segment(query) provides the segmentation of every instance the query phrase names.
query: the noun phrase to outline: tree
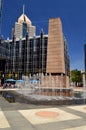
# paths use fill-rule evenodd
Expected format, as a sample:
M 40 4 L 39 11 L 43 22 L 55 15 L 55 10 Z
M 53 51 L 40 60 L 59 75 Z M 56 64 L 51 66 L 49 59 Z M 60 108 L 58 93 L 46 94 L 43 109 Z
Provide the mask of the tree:
M 82 83 L 82 76 L 81 71 L 80 71 L 76 69 L 77 70 L 72 70 L 70 73 L 70 78 L 71 82 L 75 83 L 76 86 L 79 86 L 77 85 Z

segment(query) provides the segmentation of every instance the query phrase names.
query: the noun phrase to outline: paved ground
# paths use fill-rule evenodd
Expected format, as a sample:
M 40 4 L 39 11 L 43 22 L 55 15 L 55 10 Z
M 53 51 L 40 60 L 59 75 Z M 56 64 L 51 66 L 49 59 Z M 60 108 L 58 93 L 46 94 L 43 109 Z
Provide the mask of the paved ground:
M 86 130 L 86 105 L 72 106 L 52 106 L 34 105 L 30 104 L 16 103 L 8 103 L 4 98 L 0 96 L 0 130 L 82 130 Z

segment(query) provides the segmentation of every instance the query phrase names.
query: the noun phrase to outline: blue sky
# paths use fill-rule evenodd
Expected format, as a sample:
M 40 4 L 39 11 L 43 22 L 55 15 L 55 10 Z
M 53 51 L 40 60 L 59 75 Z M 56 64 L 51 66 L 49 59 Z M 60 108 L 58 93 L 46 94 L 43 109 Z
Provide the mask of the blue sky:
M 63 30 L 63 32 L 68 42 L 68 47 L 70 59 L 70 67 L 71 69 L 75 69 L 84 70 L 84 43 L 86 43 L 86 0 L 3 0 L 3 4 L 2 21 L 2 35 L 6 38 L 11 36 L 11 30 L 14 26 L 15 20 L 16 22 L 18 18 L 22 13 L 22 7 L 24 3 L 25 5 L 25 13 L 36 27 L 37 27 L 37 34 L 41 33 L 40 32 L 41 27 L 42 28 L 44 29 L 44 33 L 47 34 L 48 28 L 48 22 L 49 18 L 51 18 L 60 17 L 62 22 Z

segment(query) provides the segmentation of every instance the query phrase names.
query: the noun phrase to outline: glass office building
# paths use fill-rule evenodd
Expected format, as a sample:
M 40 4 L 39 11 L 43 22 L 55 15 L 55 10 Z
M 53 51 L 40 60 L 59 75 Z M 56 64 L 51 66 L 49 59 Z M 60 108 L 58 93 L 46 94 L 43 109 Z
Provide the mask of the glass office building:
M 8 64 L 7 70 L 6 70 L 8 74 L 9 72 L 14 73 L 20 75 L 24 74 L 25 75 L 40 73 L 46 73 L 46 63 L 47 53 L 47 49 L 48 35 L 43 35 L 43 33 L 41 30 L 40 36 L 34 36 L 33 38 L 29 38 L 28 32 L 26 36 L 26 37 L 21 39 L 17 41 L 16 40 L 15 35 L 12 40 L 9 41 L 10 47 L 10 59 L 9 59 L 7 64 Z
M 86 70 L 86 44 L 84 44 L 84 58 L 85 68 L 85 72 Z
M 12 74 L 18 78 L 22 78 L 22 75 L 32 75 L 40 73 L 43 73 L 45 76 L 46 74 L 50 75 L 50 74 L 54 76 L 53 78 L 55 78 L 55 82 L 60 78 L 59 82 L 63 74 L 64 86 L 66 87 L 69 81 L 70 63 L 69 55 L 68 53 L 67 42 L 65 38 L 64 37 L 62 30 L 62 26 L 60 18 L 49 19 L 49 26 L 48 35 L 45 35 L 42 29 L 39 36 L 34 36 L 36 35 L 30 37 L 28 32 L 27 29 L 27 25 L 23 23 L 24 27 L 23 34 L 24 37 L 20 38 L 16 38 L 15 32 L 11 40 L 5 40 L 2 46 L 4 46 L 5 50 L 5 53 L 3 49 L 0 50 L 3 50 L 3 56 L 1 57 L 4 57 L 4 52 L 5 54 L 5 65 L 4 70 L 5 75 Z M 46 75 L 45 78 L 47 78 Z M 24 34 L 26 33 L 26 35 Z M 45 80 L 44 78 L 43 80 Z M 18 31 L 18 28 L 17 29 Z M 9 58 L 6 58 L 7 57 Z

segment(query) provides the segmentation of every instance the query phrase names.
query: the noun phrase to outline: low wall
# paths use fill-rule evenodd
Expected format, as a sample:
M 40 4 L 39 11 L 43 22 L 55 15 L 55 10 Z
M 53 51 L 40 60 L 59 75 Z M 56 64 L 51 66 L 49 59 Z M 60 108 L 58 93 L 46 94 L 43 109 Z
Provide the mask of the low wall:
M 74 93 L 72 89 L 70 88 L 60 88 L 62 89 L 58 88 L 53 88 L 55 89 L 49 88 L 39 88 L 41 89 L 36 89 L 34 92 L 34 94 L 40 95 L 51 96 L 62 96 L 66 97 L 67 96 L 72 97 Z
M 34 99 L 31 97 L 26 96 L 22 94 L 16 93 L 18 92 L 14 92 L 10 91 L 12 92 L 8 92 L 9 94 L 15 97 L 15 102 L 18 102 L 30 104 L 43 105 L 71 105 L 82 104 L 86 104 L 86 99 L 79 98 L 69 99 L 71 98 L 67 99 L 61 99 L 57 100 L 53 99 L 50 100 L 46 99 L 48 100 L 44 99 L 46 100 L 40 100 L 42 99 L 38 100 Z

